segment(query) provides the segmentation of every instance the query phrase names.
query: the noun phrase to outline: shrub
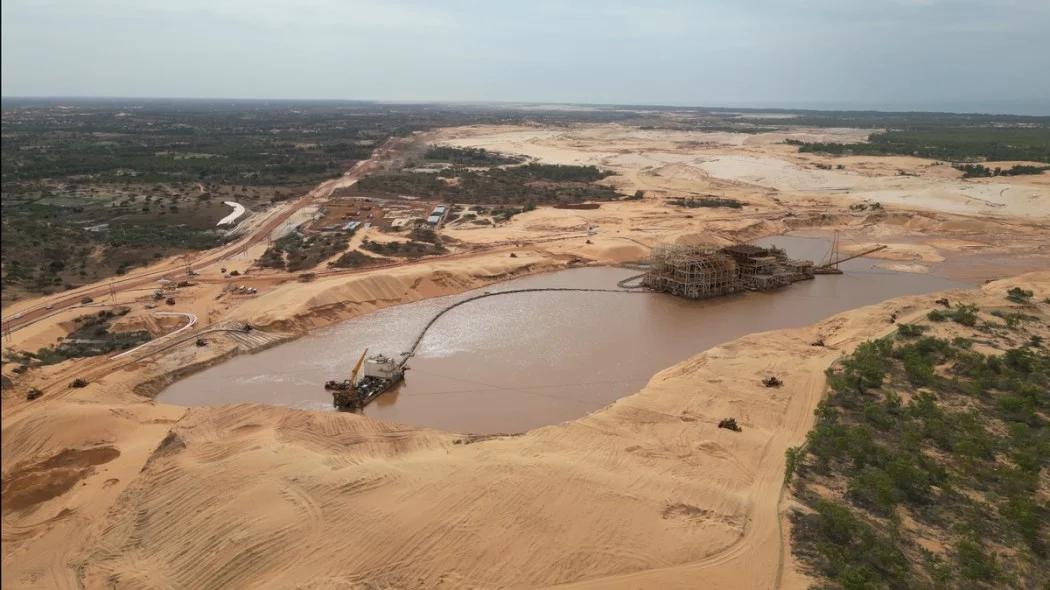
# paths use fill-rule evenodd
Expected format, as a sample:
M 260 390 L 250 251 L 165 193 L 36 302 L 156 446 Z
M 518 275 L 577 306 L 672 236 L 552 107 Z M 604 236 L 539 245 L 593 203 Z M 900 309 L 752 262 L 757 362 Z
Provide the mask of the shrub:
M 1016 303 L 1028 303 L 1034 294 L 1032 291 L 1022 289 L 1018 287 L 1015 287 L 1010 289 L 1007 293 L 1006 299 Z
M 969 327 L 975 326 L 977 322 L 977 314 L 978 308 L 974 305 L 970 304 L 961 306 L 952 311 L 952 318 L 954 322 Z
M 731 198 L 709 197 L 698 198 L 696 197 L 691 197 L 687 199 L 683 198 L 670 199 L 668 202 L 672 205 L 688 208 L 714 208 L 721 207 L 739 209 L 748 203 Z
M 801 447 L 790 447 L 785 451 L 786 458 L 786 462 L 784 482 L 785 484 L 789 482 L 792 476 L 796 471 L 805 455 Z
M 956 555 L 961 567 L 961 573 L 966 579 L 982 581 L 991 581 L 997 576 L 998 572 L 994 555 L 990 556 L 984 554 L 981 546 L 975 541 L 968 539 L 963 539 L 956 546 Z
M 906 324 L 899 324 L 897 332 L 897 337 L 901 339 L 915 338 L 921 336 L 927 328 L 926 326 Z

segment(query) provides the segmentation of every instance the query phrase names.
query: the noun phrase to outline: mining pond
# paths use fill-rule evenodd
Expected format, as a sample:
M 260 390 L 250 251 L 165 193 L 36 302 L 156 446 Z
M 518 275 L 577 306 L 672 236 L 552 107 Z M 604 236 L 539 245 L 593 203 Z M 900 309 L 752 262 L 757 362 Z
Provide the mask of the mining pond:
M 655 373 L 712 347 L 750 333 L 807 325 L 837 313 L 900 296 L 968 286 L 933 274 L 912 274 L 875 269 L 873 259 L 859 259 L 842 264 L 844 275 L 823 275 L 770 292 L 748 292 L 699 301 L 652 293 L 551 291 L 518 293 L 485 298 L 459 306 L 441 317 L 428 331 L 410 361 L 405 381 L 370 404 L 363 413 L 373 418 L 466 433 L 515 433 L 584 416 L 642 388 Z M 451 304 L 487 291 L 554 287 L 616 289 L 617 282 L 639 271 L 602 267 L 585 267 L 520 278 L 468 292 L 392 307 L 351 319 L 256 354 L 243 355 L 174 383 L 158 396 L 160 402 L 189 406 L 241 403 L 263 403 L 307 409 L 332 409 L 331 396 L 322 386 L 327 379 L 344 380 L 364 350 L 395 356 L 408 348 L 431 317 Z M 791 257 L 820 261 L 829 247 L 824 238 L 779 237 L 755 242 L 785 248 Z

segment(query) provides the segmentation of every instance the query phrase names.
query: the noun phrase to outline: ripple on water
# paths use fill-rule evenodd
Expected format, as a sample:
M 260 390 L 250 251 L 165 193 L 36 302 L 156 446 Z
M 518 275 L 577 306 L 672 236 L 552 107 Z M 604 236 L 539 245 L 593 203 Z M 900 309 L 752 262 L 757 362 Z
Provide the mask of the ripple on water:
M 807 325 L 836 313 L 903 295 L 931 292 L 966 285 L 934 276 L 878 270 L 870 259 L 846 263 L 847 275 L 819 277 L 772 293 L 748 293 L 702 301 L 688 301 L 657 294 L 534 292 L 486 298 L 458 307 L 439 319 L 421 343 L 403 385 L 379 398 L 364 412 L 371 417 L 455 431 L 483 433 L 518 432 L 583 416 L 643 387 L 653 374 L 713 346 L 752 332 Z M 395 355 L 407 349 L 434 314 L 452 303 L 479 294 L 482 290 L 393 307 L 343 322 L 257 354 L 241 356 L 171 385 L 157 400 L 182 405 L 260 402 L 307 409 L 331 409 L 331 395 L 322 388 L 325 380 L 346 378 L 363 351 Z M 618 281 L 638 272 L 614 268 L 582 268 L 522 278 L 499 285 L 498 290 L 545 287 L 613 288 Z M 827 241 L 817 238 L 778 238 L 770 241 L 787 248 L 792 256 L 819 260 L 827 250 Z

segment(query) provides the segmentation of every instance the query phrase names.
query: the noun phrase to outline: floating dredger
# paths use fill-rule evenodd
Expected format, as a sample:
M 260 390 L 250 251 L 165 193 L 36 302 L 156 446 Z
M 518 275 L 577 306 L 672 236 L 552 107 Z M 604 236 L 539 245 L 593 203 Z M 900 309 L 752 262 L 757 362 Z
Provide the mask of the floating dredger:
M 402 380 L 405 372 L 408 368 L 405 364 L 408 358 L 400 362 L 381 354 L 366 358 L 369 349 L 366 349 L 354 367 L 349 379 L 341 381 L 330 380 L 325 383 L 325 388 L 332 392 L 333 404 L 337 409 L 353 411 L 360 410 L 377 397 L 394 386 Z

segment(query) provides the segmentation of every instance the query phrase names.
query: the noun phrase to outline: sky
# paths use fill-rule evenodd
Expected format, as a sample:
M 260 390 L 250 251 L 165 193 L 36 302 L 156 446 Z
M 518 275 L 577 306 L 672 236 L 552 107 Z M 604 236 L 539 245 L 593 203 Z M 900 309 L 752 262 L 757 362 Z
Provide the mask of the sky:
M 516 102 L 965 111 L 1050 115 L 1050 0 L 634 0 L 518 1 L 482 0 L 2 0 L 2 96 L 82 96 L 307 99 L 311 98 L 416 101 Z

